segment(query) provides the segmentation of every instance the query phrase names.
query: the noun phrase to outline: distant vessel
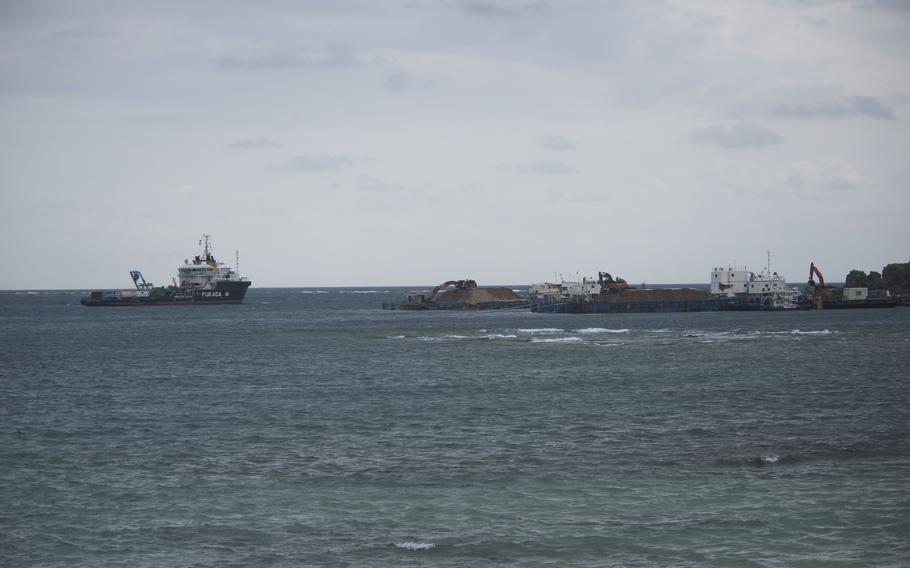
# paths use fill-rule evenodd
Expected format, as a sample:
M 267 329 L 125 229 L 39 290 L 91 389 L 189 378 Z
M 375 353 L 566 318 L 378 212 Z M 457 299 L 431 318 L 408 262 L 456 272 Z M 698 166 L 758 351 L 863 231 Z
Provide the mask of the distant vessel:
M 737 300 L 735 309 L 744 310 L 780 310 L 808 308 L 808 304 L 800 301 L 800 288 L 788 286 L 783 276 L 770 270 L 770 253 L 767 267 L 757 274 L 748 270 L 731 267 L 725 268 L 715 267 L 711 274 L 710 294 L 718 297 Z
M 529 292 L 532 311 L 558 313 L 640 313 L 663 312 L 742 311 L 763 311 L 808 308 L 808 304 L 799 302 L 799 289 L 787 287 L 785 279 L 776 272 L 772 273 L 769 268 L 758 275 L 745 270 L 715 268 L 712 272 L 710 289 L 706 291 L 687 288 L 638 288 L 630 286 L 623 278 L 615 278 L 606 272 L 599 272 L 597 280 L 585 277 L 579 282 L 543 283 L 529 285 Z
M 405 295 L 404 300 L 400 303 L 383 303 L 383 309 L 390 310 L 472 310 L 511 309 L 528 308 L 527 300 L 518 295 L 512 289 L 499 287 L 488 287 L 480 288 L 475 280 L 469 279 L 447 281 L 437 286 L 428 294 L 417 292 L 412 292 Z M 442 291 L 451 286 L 452 290 Z
M 128 290 L 93 291 L 81 299 L 81 304 L 87 306 L 137 306 L 160 305 L 227 304 L 240 304 L 251 284 L 249 280 L 239 275 L 239 267 L 232 268 L 221 262 L 216 261 L 211 251 L 210 235 L 205 234 L 200 242 L 203 247 L 202 254 L 194 256 L 192 260 L 185 260 L 183 266 L 178 267 L 178 276 L 170 286 L 156 286 L 146 281 L 139 270 L 129 271 L 136 289 Z
M 813 261 L 810 265 L 807 296 L 811 302 L 813 307 L 817 309 L 846 309 L 885 308 L 896 307 L 902 304 L 900 300 L 891 297 L 889 291 L 885 289 L 871 289 L 864 287 L 850 287 L 838 288 L 825 284 L 824 276 Z M 817 284 L 815 277 L 819 278 Z

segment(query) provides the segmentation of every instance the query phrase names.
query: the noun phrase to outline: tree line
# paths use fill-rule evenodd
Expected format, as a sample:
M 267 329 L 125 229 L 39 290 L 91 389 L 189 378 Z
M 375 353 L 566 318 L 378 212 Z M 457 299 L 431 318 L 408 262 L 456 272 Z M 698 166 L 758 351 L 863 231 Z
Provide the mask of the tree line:
M 910 262 L 905 263 L 891 263 L 884 267 L 881 272 L 872 271 L 868 273 L 855 269 L 848 273 L 845 280 L 846 287 L 865 287 L 874 290 L 887 289 L 893 294 L 903 294 L 910 293 Z

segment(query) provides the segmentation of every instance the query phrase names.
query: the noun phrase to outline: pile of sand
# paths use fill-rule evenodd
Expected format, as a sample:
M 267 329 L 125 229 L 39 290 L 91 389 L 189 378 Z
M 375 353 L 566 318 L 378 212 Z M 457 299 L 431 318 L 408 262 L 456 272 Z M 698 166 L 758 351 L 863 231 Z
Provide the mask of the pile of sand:
M 469 306 L 478 305 L 494 302 L 521 302 L 525 301 L 522 297 L 514 293 L 510 288 L 494 288 L 454 289 L 438 295 L 434 300 L 438 304 L 449 304 L 462 303 Z
M 595 299 L 595 301 L 613 303 L 653 302 L 656 301 L 677 301 L 706 300 L 711 298 L 710 294 L 690 288 L 671 289 L 634 289 L 626 290 L 621 292 L 602 294 Z

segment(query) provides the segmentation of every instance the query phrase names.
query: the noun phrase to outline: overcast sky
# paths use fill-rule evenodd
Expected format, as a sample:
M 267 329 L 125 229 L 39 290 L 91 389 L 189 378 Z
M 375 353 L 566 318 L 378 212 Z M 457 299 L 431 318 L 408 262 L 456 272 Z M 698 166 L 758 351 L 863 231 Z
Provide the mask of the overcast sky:
M 155 283 L 167 283 L 204 233 L 212 233 L 217 255 L 231 262 L 240 248 L 240 270 L 258 286 L 406 285 L 470 277 L 483 284 L 532 282 L 605 270 L 634 282 L 707 282 L 711 267 L 736 263 L 758 270 L 771 250 L 773 267 L 793 282 L 805 282 L 811 260 L 833 281 L 851 269 L 878 270 L 887 262 L 910 261 L 910 3 L 901 0 L 718 2 L 419 0 L 393 2 L 332 0 L 304 2 L 2 2 L 0 10 L 0 289 L 129 287 L 128 269 L 139 268 Z

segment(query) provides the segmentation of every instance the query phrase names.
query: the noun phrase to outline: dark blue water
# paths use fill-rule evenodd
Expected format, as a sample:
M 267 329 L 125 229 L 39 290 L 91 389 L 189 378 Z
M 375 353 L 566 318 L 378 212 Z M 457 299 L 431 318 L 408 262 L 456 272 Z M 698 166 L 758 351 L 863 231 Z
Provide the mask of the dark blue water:
M 907 566 L 910 555 L 910 309 L 775 313 L 557 315 L 522 312 L 383 312 L 378 307 L 404 290 L 251 290 L 243 306 L 89 308 L 78 306 L 79 293 L 0 294 L 0 565 L 21 566 Z

